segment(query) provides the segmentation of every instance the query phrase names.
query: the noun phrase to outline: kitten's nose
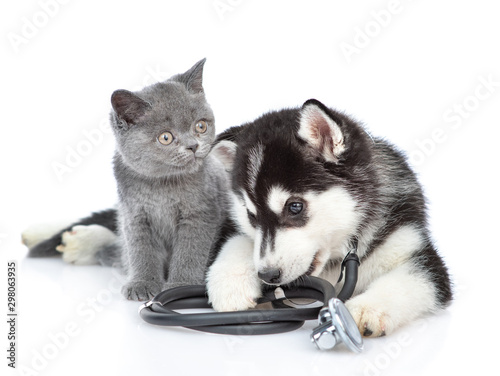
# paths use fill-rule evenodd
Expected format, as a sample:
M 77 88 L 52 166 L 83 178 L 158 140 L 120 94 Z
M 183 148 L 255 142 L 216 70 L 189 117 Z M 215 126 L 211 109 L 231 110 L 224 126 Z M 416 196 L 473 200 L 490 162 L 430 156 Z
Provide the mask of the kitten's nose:
M 191 150 L 194 154 L 197 150 L 199 145 L 197 144 L 199 143 L 194 143 L 194 144 L 187 146 L 186 149 Z

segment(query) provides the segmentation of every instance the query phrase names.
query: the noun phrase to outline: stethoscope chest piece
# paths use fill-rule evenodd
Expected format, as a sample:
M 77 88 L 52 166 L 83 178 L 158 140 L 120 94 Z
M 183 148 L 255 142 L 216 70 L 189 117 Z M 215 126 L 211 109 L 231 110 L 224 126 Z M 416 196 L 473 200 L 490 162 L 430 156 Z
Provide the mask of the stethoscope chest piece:
M 363 339 L 354 320 L 342 301 L 336 298 L 331 298 L 328 304 L 328 307 L 324 307 L 320 312 L 318 319 L 319 324 L 313 331 L 311 335 L 311 341 L 321 350 L 331 349 L 339 343 L 344 342 L 349 349 L 355 352 L 361 352 L 363 348 Z

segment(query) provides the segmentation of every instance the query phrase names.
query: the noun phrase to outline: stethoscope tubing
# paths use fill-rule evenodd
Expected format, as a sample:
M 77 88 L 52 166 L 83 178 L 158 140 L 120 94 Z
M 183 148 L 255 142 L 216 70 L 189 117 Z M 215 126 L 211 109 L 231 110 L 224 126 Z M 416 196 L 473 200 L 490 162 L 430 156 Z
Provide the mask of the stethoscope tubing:
M 183 286 L 161 292 L 149 302 L 141 306 L 140 313 L 141 317 L 150 324 L 164 326 L 180 326 L 201 331 L 223 334 L 249 335 L 282 333 L 300 328 L 306 320 L 316 319 L 322 307 L 306 308 L 292 308 L 260 309 L 243 311 L 225 312 L 193 313 L 189 314 L 177 312 L 173 309 L 200 308 L 210 308 L 205 285 L 195 285 L 193 286 Z M 322 279 L 314 277 L 304 277 L 299 285 L 292 287 L 287 287 L 283 289 L 286 299 L 306 298 L 321 301 L 326 305 L 331 298 L 335 297 L 334 287 L 328 282 Z M 276 301 L 273 290 L 266 290 L 259 302 Z
M 282 287 L 285 298 L 276 298 L 274 289 L 266 289 L 258 303 L 272 302 L 275 309 L 255 309 L 243 311 L 198 313 L 178 313 L 175 309 L 210 308 L 205 285 L 183 286 L 167 290 L 160 293 L 151 300 L 140 307 L 139 312 L 141 317 L 150 324 L 162 326 L 179 326 L 211 333 L 241 335 L 251 335 L 272 334 L 286 332 L 300 328 L 306 320 L 317 319 L 321 309 L 328 307 L 328 302 L 336 296 L 334 287 L 327 281 L 320 278 L 309 276 L 305 276 L 292 285 Z M 345 283 L 337 298 L 344 302 L 351 297 L 356 286 L 359 261 L 358 256 L 354 252 L 347 255 L 342 264 L 342 271 L 345 265 Z M 282 302 L 286 299 L 297 299 L 299 298 L 313 299 L 323 303 L 323 307 L 290 308 Z

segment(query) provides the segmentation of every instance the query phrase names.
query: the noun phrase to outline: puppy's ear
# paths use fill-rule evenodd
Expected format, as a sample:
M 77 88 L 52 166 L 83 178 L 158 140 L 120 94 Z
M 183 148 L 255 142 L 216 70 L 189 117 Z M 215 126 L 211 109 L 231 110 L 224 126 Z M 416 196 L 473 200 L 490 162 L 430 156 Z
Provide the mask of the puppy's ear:
M 344 136 L 341 129 L 335 120 L 329 114 L 329 110 L 320 102 L 314 99 L 310 99 L 304 103 L 300 111 L 300 123 L 298 136 L 306 142 L 328 162 L 337 162 L 340 155 L 345 151 Z
M 116 114 L 118 118 L 124 121 L 129 125 L 134 124 L 144 115 L 147 110 L 151 108 L 151 105 L 133 93 L 127 90 L 116 90 L 111 97 L 111 102 L 113 109 Z
M 223 164 L 225 168 L 228 172 L 232 171 L 236 154 L 237 146 L 235 142 L 224 140 L 217 143 L 212 149 L 211 153 L 219 159 Z

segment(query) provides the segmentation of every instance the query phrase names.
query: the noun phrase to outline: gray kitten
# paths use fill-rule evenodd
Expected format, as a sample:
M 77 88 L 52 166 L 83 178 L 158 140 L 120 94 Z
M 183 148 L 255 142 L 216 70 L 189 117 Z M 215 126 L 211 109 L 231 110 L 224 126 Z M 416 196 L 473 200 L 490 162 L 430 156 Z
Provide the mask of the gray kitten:
M 98 261 L 107 264 L 118 264 L 125 270 L 128 280 L 121 292 L 130 300 L 147 300 L 164 289 L 187 284 L 202 284 L 204 280 L 209 252 L 227 215 L 229 180 L 221 162 L 211 152 L 215 136 L 214 115 L 205 98 L 202 82 L 204 58 L 186 72 L 136 92 L 117 90 L 112 95 L 111 125 L 116 139 L 116 150 L 113 161 L 119 199 L 117 213 L 113 210 L 96 213 L 64 229 L 54 236 L 30 248 L 30 257 L 52 255 L 56 244 L 66 261 L 78 264 L 86 264 Z
M 205 60 L 201 60 L 185 73 L 146 88 L 136 93 L 120 90 L 114 92 L 111 99 L 114 112 L 111 116 L 112 127 L 117 143 L 117 148 L 114 158 L 114 172 L 117 183 L 119 198 L 118 215 L 123 264 L 127 272 L 128 282 L 123 288 L 124 295 L 130 299 L 144 300 L 166 288 L 187 284 L 203 283 L 209 251 L 226 216 L 228 181 L 223 165 L 210 153 L 215 137 L 214 116 L 205 98 L 202 82 L 203 67 Z

